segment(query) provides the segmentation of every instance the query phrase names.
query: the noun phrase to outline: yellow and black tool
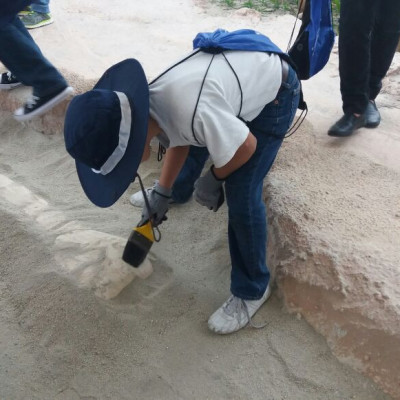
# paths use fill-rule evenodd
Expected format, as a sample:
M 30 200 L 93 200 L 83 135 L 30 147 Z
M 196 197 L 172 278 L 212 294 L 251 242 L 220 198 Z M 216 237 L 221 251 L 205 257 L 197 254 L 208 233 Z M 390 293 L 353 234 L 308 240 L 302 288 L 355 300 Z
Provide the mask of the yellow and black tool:
M 154 236 L 152 223 L 148 219 L 147 222 L 138 224 L 140 225 L 133 229 L 130 235 L 124 250 L 122 258 L 125 262 L 136 268 L 140 266 L 145 259 L 152 245 L 156 240 Z

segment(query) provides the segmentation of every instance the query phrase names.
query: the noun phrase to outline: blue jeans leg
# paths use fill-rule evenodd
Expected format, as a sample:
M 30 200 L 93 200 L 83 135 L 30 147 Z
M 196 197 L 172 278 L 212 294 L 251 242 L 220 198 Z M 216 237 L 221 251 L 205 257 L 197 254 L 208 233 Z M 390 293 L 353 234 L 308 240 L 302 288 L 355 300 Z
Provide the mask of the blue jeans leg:
M 49 61 L 45 58 L 29 33 L 17 16 L 10 22 L 5 24 L 0 27 L 0 60 L 24 85 L 33 87 L 33 94 L 40 97 L 49 95 L 67 86 L 65 79 Z
M 191 146 L 188 156 L 173 186 L 172 199 L 177 203 L 184 203 L 188 201 L 192 195 L 194 188 L 194 183 L 199 177 L 209 156 L 207 148 L 201 147 Z
M 31 5 L 31 9 L 36 12 L 43 13 L 50 13 L 49 4 L 50 0 L 34 0 Z
M 232 264 L 231 279 L 231 291 L 233 295 L 246 300 L 255 300 L 261 298 L 268 284 L 270 276 L 266 263 L 266 251 L 267 233 L 266 210 L 262 195 L 264 178 L 270 169 L 275 159 L 284 137 L 292 122 L 298 106 L 300 91 L 300 84 L 294 71 L 290 69 L 287 81 L 280 90 L 275 100 L 265 106 L 261 113 L 252 121 L 248 124 L 250 132 L 257 138 L 257 146 L 256 151 L 248 162 L 229 176 L 226 180 L 225 185 L 229 219 L 228 228 L 229 246 Z

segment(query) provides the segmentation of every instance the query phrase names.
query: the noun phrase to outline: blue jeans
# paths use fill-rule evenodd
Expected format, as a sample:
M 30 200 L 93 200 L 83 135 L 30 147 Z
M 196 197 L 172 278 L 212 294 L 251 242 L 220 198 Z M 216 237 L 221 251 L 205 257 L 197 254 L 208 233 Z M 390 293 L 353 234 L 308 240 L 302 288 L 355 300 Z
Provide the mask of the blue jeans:
M 36 12 L 43 13 L 48 13 L 50 12 L 49 5 L 50 0 L 34 0 L 31 5 L 31 9 Z
M 194 182 L 199 178 L 202 171 L 205 163 L 210 155 L 205 147 L 201 147 L 191 146 L 190 149 L 189 154 L 182 169 L 181 170 L 173 186 L 172 195 L 172 199 L 177 203 L 184 203 L 188 201 L 192 195 L 194 188 Z
M 266 262 L 267 224 L 266 210 L 262 195 L 263 191 L 263 181 L 270 169 L 275 159 L 284 137 L 292 123 L 298 106 L 300 94 L 300 84 L 295 72 L 291 67 L 287 80 L 282 86 L 275 100 L 266 105 L 259 115 L 252 121 L 248 123 L 249 130 L 257 139 L 257 147 L 255 152 L 248 162 L 229 176 L 225 182 L 225 189 L 228 208 L 228 232 L 229 246 L 232 266 L 231 275 L 231 291 L 233 295 L 246 300 L 255 300 L 261 298 L 267 287 L 270 277 Z M 173 187 L 173 199 L 178 200 L 184 198 L 188 199 L 193 191 L 193 184 L 200 174 L 208 155 L 207 148 L 191 148 L 189 155 Z
M 11 71 L 14 76 L 25 85 L 33 87 L 33 95 L 41 97 L 49 95 L 58 91 L 67 86 L 65 79 L 57 70 L 43 55 L 41 51 L 18 17 L 15 15 L 11 22 L 0 25 L 0 61 Z

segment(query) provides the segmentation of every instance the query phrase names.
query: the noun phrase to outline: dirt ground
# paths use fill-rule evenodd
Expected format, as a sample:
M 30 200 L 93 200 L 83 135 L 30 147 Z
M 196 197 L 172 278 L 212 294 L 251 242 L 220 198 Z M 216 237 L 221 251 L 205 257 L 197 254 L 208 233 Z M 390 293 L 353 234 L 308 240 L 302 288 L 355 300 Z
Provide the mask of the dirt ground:
M 247 328 L 236 334 L 220 337 L 208 331 L 206 322 L 209 316 L 229 295 L 230 264 L 227 243 L 227 207 L 213 214 L 192 202 L 171 208 L 168 221 L 161 226 L 162 240 L 153 246 L 147 268 L 140 277 L 119 259 L 131 228 L 140 219 L 140 211 L 129 204 L 129 196 L 138 189 L 137 183 L 132 184 L 125 195 L 110 209 L 98 209 L 86 199 L 79 183 L 73 161 L 66 152 L 61 134 L 48 135 L 14 121 L 10 112 L 1 111 L 0 119 L 0 400 L 100 400 L 164 399 L 381 400 L 389 398 L 369 380 L 335 358 L 325 340 L 300 315 L 288 314 L 276 289 L 268 302 L 257 314 L 256 321 L 269 323 L 263 330 Z M 291 16 L 262 17 L 252 12 L 229 13 L 201 1 L 153 0 L 146 2 L 115 0 L 111 9 L 107 1 L 54 0 L 51 5 L 56 23 L 33 33 L 47 56 L 71 78 L 94 79 L 113 63 L 127 57 L 139 58 L 150 78 L 191 47 L 191 40 L 197 32 L 222 27 L 233 29 L 248 27 L 265 32 L 281 45 L 287 40 L 293 20 Z M 311 108 L 316 110 L 310 123 L 319 122 L 324 130 L 330 122 L 325 116 L 326 108 L 337 113 L 331 116 L 332 122 L 340 113 L 340 102 L 338 96 L 318 109 L 319 103 L 315 101 Z M 157 178 L 160 167 L 155 156 L 139 170 L 147 186 Z M 321 99 L 314 85 L 308 88 L 309 97 Z M 23 98 L 28 91 L 16 88 L 16 98 Z M 366 151 L 361 138 L 357 152 Z M 387 152 L 382 150 L 377 156 L 387 160 Z M 337 83 L 337 74 L 330 84 Z M 326 73 L 335 74 L 333 67 Z

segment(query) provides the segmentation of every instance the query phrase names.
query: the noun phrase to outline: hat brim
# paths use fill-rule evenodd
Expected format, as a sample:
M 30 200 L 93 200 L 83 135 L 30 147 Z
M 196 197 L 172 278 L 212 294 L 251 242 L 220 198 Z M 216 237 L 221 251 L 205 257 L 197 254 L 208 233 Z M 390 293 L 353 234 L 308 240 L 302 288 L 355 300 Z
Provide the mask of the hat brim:
M 103 75 L 93 89 L 106 89 L 125 93 L 129 101 L 132 114 L 130 138 L 124 156 L 112 171 L 106 175 L 93 172 L 92 168 L 76 160 L 77 173 L 84 191 L 88 198 L 96 205 L 100 207 L 108 207 L 112 205 L 119 199 L 129 186 L 135 179 L 138 167 L 141 161 L 147 134 L 149 111 L 149 92 L 147 80 L 143 69 L 138 61 L 134 59 L 127 59 L 109 68 Z

